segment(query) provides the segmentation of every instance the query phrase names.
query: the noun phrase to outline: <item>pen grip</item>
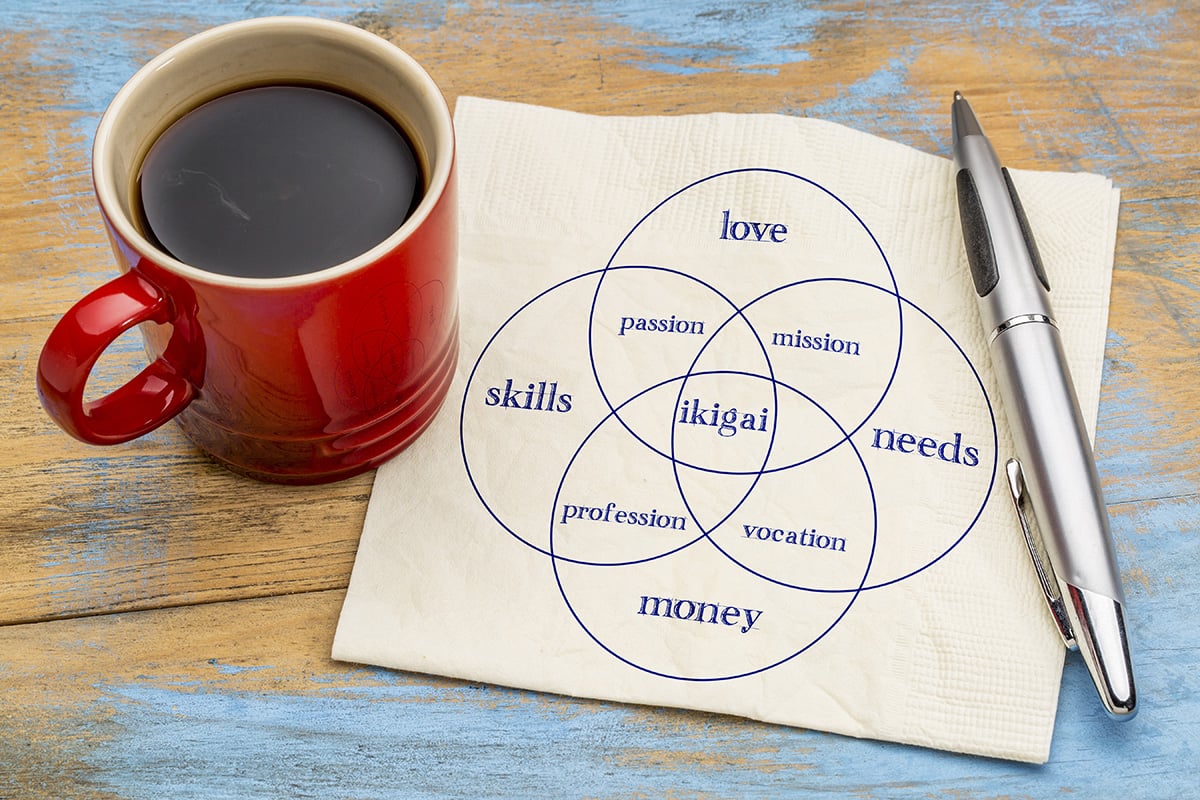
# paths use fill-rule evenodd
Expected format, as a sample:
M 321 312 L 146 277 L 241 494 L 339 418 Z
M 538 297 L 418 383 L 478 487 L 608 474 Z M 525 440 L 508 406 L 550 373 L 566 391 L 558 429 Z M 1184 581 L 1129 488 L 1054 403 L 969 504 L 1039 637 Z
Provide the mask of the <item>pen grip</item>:
M 989 226 L 989 215 L 970 170 L 962 167 L 955 176 L 961 227 L 967 256 L 977 294 L 981 297 L 987 296 L 999 283 L 999 268 L 993 242 L 993 232 Z M 1007 197 L 993 192 L 991 199 L 993 215 L 1008 217 L 1004 221 L 993 219 L 991 225 L 1015 223 L 1037 280 L 1048 293 L 1050 287 L 1030 224 L 1008 169 L 1000 168 Z M 1007 207 L 996 207 L 1006 201 Z
M 1031 262 L 1035 273 L 1042 286 L 1049 292 L 1050 288 L 1043 266 L 1042 260 L 1022 204 L 1020 200 L 1008 169 L 1003 167 L 1001 170 L 1012 206 L 1015 215 Z
M 995 255 L 982 203 L 974 180 L 969 170 L 962 167 L 956 175 L 957 198 L 962 232 L 967 257 L 977 294 L 981 297 L 987 296 L 995 287 L 999 279 Z

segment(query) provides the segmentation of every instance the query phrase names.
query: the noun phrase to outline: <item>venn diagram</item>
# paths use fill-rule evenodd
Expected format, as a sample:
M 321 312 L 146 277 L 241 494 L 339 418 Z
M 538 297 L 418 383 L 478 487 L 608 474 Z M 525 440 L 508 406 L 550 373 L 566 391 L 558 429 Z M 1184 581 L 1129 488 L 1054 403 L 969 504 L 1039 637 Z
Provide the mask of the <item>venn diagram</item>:
M 490 516 L 517 541 L 545 556 L 560 603 L 595 646 L 638 670 L 678 680 L 725 680 L 755 674 L 794 659 L 826 639 L 861 606 L 864 595 L 893 591 L 903 581 L 925 579 L 976 526 L 996 475 L 998 430 L 980 374 L 946 327 L 904 294 L 904 288 L 865 220 L 829 189 L 805 177 L 777 169 L 736 169 L 692 181 L 648 210 L 616 245 L 607 265 L 582 265 L 514 310 L 481 349 L 464 391 L 460 422 L 462 454 L 468 478 Z

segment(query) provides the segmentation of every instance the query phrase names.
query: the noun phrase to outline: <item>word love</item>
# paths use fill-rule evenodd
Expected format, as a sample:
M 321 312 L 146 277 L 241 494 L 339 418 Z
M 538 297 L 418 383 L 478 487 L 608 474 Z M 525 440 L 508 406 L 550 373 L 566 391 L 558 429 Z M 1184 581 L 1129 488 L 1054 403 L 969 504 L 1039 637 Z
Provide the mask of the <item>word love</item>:
M 745 241 L 753 241 L 767 243 L 780 244 L 785 242 L 788 232 L 787 224 L 779 223 L 737 220 L 731 220 L 731 210 L 727 209 L 723 211 L 721 230 L 719 238 L 724 240 Z

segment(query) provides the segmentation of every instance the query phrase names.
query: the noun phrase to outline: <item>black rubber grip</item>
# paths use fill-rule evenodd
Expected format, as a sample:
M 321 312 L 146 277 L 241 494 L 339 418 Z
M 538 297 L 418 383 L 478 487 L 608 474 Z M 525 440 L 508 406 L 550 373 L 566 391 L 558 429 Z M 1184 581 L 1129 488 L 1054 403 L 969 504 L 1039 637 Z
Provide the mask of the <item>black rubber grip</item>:
M 977 294 L 982 297 L 987 295 L 995 288 L 999 278 L 995 257 L 983 210 L 975 184 L 968 170 L 964 168 L 959 170 L 956 177 L 957 196 L 962 230 L 965 248 Z
M 1029 225 L 1027 217 L 1024 211 L 1009 172 L 1007 168 L 1001 168 L 1010 198 L 1015 211 L 1022 235 L 1036 274 L 1043 287 L 1049 292 L 1050 288 L 1043 266 L 1041 258 Z

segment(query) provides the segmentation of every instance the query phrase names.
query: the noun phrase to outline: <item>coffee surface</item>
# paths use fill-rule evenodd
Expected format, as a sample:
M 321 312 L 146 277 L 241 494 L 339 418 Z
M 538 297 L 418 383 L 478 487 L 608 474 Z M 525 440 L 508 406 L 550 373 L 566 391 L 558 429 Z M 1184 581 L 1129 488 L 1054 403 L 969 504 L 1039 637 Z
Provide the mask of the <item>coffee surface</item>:
M 305 86 L 268 86 L 240 90 L 205 103 L 180 118 L 158 138 L 143 161 L 138 180 L 144 231 L 165 251 L 186 264 L 223 275 L 265 278 L 297 275 L 328 268 L 364 253 L 395 232 L 419 202 L 423 189 L 420 167 L 406 136 L 391 120 L 359 100 L 328 89 Z

